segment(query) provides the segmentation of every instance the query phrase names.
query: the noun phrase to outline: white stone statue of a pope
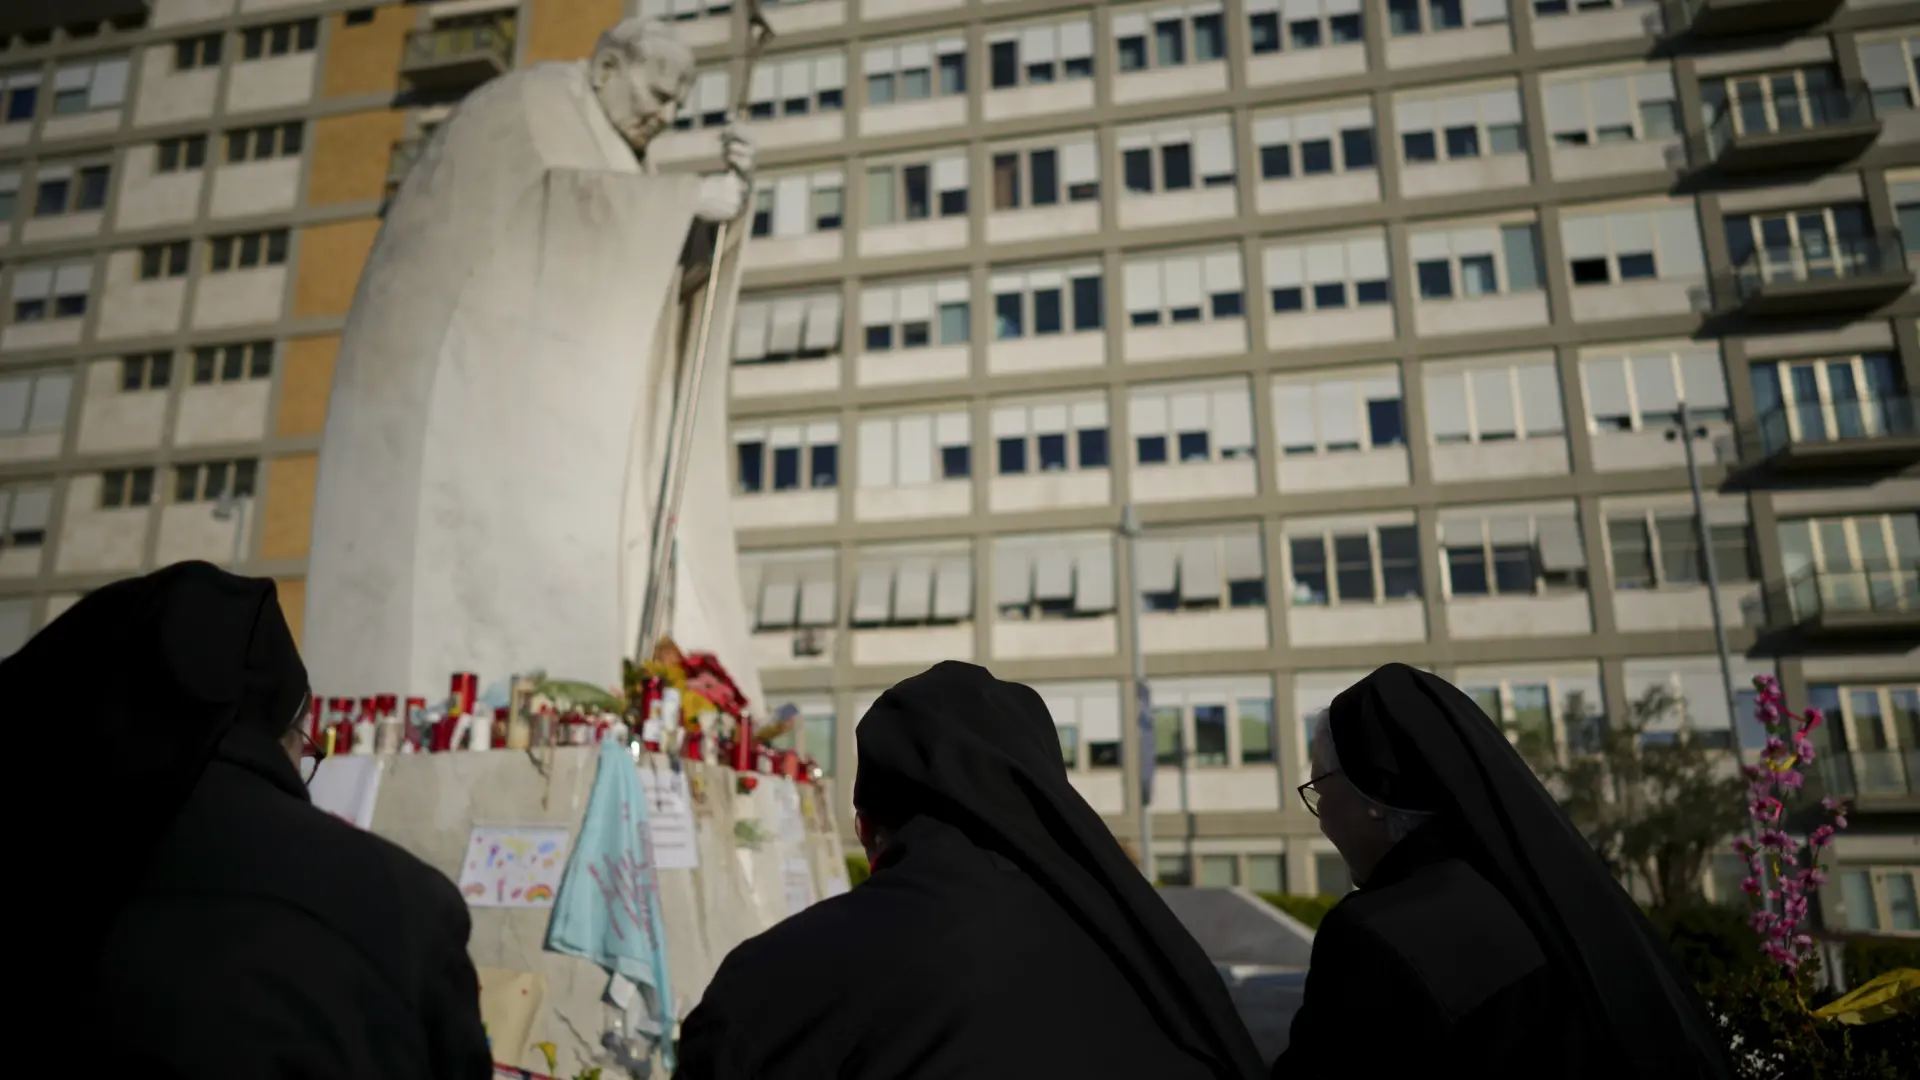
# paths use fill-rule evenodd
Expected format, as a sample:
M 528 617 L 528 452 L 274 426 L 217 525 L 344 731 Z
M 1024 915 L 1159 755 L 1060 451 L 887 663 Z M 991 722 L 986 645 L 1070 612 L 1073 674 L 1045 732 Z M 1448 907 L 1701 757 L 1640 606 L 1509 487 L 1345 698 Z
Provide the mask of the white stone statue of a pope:
M 697 409 L 668 628 L 688 648 L 716 653 L 751 699 L 761 696 L 747 644 L 728 505 L 725 419 L 726 349 L 739 244 L 714 252 L 710 223 L 738 218 L 751 194 L 752 149 L 733 129 L 720 136 L 727 171 L 717 176 L 656 175 L 645 160 L 648 142 L 671 124 L 693 81 L 692 55 L 664 22 L 634 19 L 608 30 L 587 62 L 540 64 L 493 80 L 470 96 L 433 137 L 391 204 L 359 286 L 340 346 L 320 460 L 302 647 L 317 693 L 360 696 L 380 692 L 439 695 L 452 671 L 476 671 L 484 683 L 534 669 L 610 685 L 636 647 L 649 570 L 651 531 L 679 366 L 691 356 L 706 287 L 716 288 L 714 327 Z

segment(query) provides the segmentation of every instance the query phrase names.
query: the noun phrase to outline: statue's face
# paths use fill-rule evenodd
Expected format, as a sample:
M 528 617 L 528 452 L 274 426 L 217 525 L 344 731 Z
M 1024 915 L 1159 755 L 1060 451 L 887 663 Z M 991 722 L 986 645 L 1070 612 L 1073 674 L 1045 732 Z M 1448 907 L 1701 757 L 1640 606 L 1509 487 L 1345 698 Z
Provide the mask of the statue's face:
M 595 56 L 594 87 L 601 104 L 616 129 L 637 151 L 672 123 L 693 82 L 693 68 L 676 49 L 655 48 L 636 60 L 618 51 L 604 51 Z

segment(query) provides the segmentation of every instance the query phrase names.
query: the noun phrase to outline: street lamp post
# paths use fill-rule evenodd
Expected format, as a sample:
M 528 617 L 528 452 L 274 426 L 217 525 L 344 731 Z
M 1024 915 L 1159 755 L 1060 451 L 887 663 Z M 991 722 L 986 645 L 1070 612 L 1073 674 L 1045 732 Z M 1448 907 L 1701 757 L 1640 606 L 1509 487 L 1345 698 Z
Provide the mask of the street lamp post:
M 1701 545 L 1711 616 L 1736 762 L 1744 767 L 1744 752 L 1740 738 L 1737 692 L 1732 673 L 1731 658 L 1721 605 L 1718 576 L 1709 527 L 1704 510 L 1704 499 L 1694 440 L 1707 438 L 1705 426 L 1695 428 L 1686 402 L 1678 403 L 1678 424 L 1666 431 L 1667 441 L 1679 441 L 1683 446 L 1691 490 L 1697 536 Z
M 234 521 L 233 547 L 230 566 L 238 567 L 244 558 L 244 546 L 248 516 L 252 501 L 251 495 L 226 493 L 219 496 L 212 509 L 213 519 L 223 522 Z
M 1120 532 L 1126 543 L 1130 572 L 1131 608 L 1131 673 L 1135 690 L 1135 720 L 1139 781 L 1139 852 L 1142 872 L 1150 882 L 1157 880 L 1153 851 L 1153 838 L 1150 803 L 1153 762 L 1150 727 L 1145 721 L 1149 708 L 1148 690 L 1145 673 L 1143 640 L 1141 631 L 1143 607 L 1141 596 L 1138 548 L 1140 527 L 1138 515 L 1131 503 L 1123 507 Z

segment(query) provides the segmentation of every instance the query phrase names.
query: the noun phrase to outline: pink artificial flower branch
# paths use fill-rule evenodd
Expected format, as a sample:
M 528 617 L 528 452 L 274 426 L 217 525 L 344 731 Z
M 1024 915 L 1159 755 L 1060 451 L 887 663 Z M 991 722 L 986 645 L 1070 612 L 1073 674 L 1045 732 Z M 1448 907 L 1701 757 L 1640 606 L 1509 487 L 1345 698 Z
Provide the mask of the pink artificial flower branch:
M 1829 796 L 1821 801 L 1831 821 L 1814 829 L 1803 847 L 1784 831 L 1781 820 L 1785 810 L 1784 797 L 1803 789 L 1805 778 L 1796 766 L 1813 763 L 1816 754 L 1808 734 L 1823 722 L 1821 711 L 1811 707 L 1798 714 L 1787 708 L 1776 678 L 1761 675 L 1753 681 L 1758 694 L 1757 718 L 1769 735 L 1758 763 L 1743 769 L 1749 784 L 1748 813 L 1756 824 L 1755 836 L 1737 838 L 1732 848 L 1748 860 L 1750 875 L 1741 885 L 1756 906 L 1750 922 L 1763 937 L 1762 951 L 1791 974 L 1813 954 L 1813 940 L 1802 928 L 1809 916 L 1809 893 L 1827 880 L 1818 867 L 1818 854 L 1847 823 L 1845 804 Z M 1768 880 L 1777 883 L 1777 889 L 1766 889 Z

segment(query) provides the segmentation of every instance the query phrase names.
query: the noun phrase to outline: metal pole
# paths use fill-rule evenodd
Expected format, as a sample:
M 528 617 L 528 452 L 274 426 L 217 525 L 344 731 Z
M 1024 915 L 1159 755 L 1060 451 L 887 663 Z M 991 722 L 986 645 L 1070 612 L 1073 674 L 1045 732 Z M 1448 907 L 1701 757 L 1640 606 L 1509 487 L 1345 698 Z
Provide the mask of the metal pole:
M 232 564 L 236 568 L 242 563 L 244 556 L 244 544 L 251 507 L 251 497 L 243 495 L 236 498 L 235 515 L 236 520 Z
M 1732 736 L 1732 745 L 1736 762 L 1744 766 L 1744 754 L 1739 735 L 1738 696 L 1732 672 L 1730 652 L 1721 606 L 1719 585 L 1710 532 L 1705 513 L 1701 480 L 1693 444 L 1694 436 L 1690 412 L 1683 400 L 1679 405 L 1679 438 L 1683 446 L 1691 490 L 1697 533 L 1701 544 L 1712 622 Z
M 1135 508 L 1130 503 L 1123 507 L 1120 530 L 1126 541 L 1130 572 L 1131 608 L 1131 672 L 1136 695 L 1134 725 L 1137 737 L 1144 736 L 1139 720 L 1145 709 L 1147 689 L 1141 628 L 1143 608 L 1141 599 L 1138 551 L 1139 520 Z M 1142 873 L 1151 881 L 1156 880 L 1149 789 L 1144 779 L 1139 786 L 1139 851 Z M 1153 747 L 1142 737 L 1140 741 L 1138 770 L 1143 778 L 1148 775 Z
M 736 258 L 730 280 L 723 285 L 718 279 L 719 264 L 725 252 L 731 221 L 717 224 L 712 258 L 693 353 L 684 368 L 671 414 L 668 443 L 651 540 L 649 577 L 636 650 L 637 659 L 649 660 L 664 618 L 679 516 L 692 449 L 692 440 L 717 301 L 722 287 L 736 295 L 743 262 Z M 746 115 L 751 71 L 772 32 L 756 3 L 750 3 L 745 75 L 731 112 L 735 123 Z M 745 208 L 752 206 L 750 190 Z

